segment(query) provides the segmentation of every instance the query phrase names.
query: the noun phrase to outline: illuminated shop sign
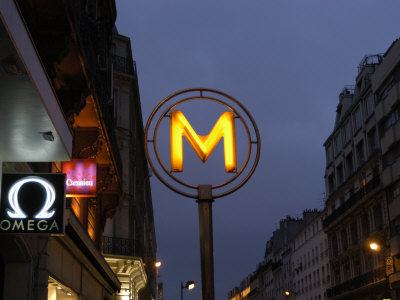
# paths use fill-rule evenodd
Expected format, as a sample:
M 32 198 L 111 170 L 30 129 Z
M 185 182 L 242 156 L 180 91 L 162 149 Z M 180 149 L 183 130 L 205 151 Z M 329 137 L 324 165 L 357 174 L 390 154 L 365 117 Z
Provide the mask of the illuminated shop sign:
M 31 233 L 64 234 L 65 195 L 65 174 L 3 174 L 0 208 L 0 233 Z
M 75 159 L 68 162 L 63 162 L 63 171 L 66 175 L 66 191 L 67 197 L 96 197 L 96 171 L 97 169 L 96 160 L 90 159 Z
M 236 148 L 234 114 L 232 111 L 224 112 L 220 117 L 214 126 L 209 135 L 204 136 L 198 135 L 194 130 L 181 111 L 176 110 L 171 112 L 170 120 L 171 148 L 171 172 L 182 172 L 183 168 L 183 144 L 182 137 L 185 136 L 191 146 L 202 161 L 205 162 L 213 151 L 221 138 L 224 138 L 225 172 L 236 172 L 237 167 Z

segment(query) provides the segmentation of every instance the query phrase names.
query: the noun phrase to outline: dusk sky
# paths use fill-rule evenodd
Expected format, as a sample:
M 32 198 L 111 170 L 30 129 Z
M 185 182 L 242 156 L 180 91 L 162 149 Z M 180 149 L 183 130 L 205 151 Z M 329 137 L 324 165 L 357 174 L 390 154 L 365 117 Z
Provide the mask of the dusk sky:
M 190 1 L 178 0 L 117 0 L 117 26 L 119 33 L 131 38 L 133 55 L 137 66 L 144 124 L 157 104 L 170 94 L 186 88 L 201 87 L 216 89 L 231 95 L 245 105 L 257 122 L 261 134 L 262 150 L 259 166 L 250 181 L 236 193 L 216 200 L 213 205 L 214 223 L 214 255 L 216 300 L 227 299 L 227 293 L 256 268 L 263 259 L 266 243 L 281 220 L 287 216 L 300 217 L 304 209 L 323 208 L 325 187 L 324 182 L 325 154 L 323 144 L 333 129 L 338 96 L 345 85 L 354 85 L 358 64 L 366 54 L 384 53 L 395 39 L 400 38 L 400 0 L 331 0 L 278 1 L 274 0 L 217 0 Z M 164 300 L 180 299 L 180 281 L 194 280 L 198 285 L 194 291 L 184 291 L 184 299 L 201 299 L 201 291 L 198 214 L 196 200 L 179 196 L 166 187 L 153 175 L 151 181 L 158 252 L 157 257 L 163 261 L 159 280 L 164 283 Z M 188 117 L 205 122 L 204 135 L 215 120 L 214 116 L 208 120 L 205 109 L 201 108 Z M 184 162 L 188 175 L 198 159 L 194 154 Z M 222 157 L 219 145 L 211 156 Z

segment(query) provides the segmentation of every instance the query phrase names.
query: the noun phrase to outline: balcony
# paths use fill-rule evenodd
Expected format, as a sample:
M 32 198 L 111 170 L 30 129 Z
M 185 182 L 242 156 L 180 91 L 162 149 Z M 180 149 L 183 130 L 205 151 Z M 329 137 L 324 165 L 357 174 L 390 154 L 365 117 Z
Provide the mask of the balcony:
M 329 298 L 337 296 L 343 293 L 351 291 L 355 289 L 360 288 L 365 286 L 376 282 L 381 281 L 386 278 L 385 275 L 385 266 L 383 266 L 354 278 L 341 284 L 334 286 L 331 288 L 327 289 L 327 295 Z
M 106 254 L 118 255 L 129 256 L 135 256 L 134 241 L 133 239 L 119 238 L 104 236 L 103 239 L 103 253 Z
M 116 55 L 111 55 L 111 61 L 113 64 L 114 70 L 118 71 L 132 75 L 136 76 L 136 65 L 135 61 L 132 60 L 127 58 Z
M 376 176 L 365 185 L 366 186 L 360 189 L 356 192 L 346 201 L 337 209 L 330 215 L 323 220 L 323 228 L 326 228 L 340 217 L 342 217 L 346 212 L 348 210 L 352 208 L 366 195 L 372 191 L 380 185 L 380 177 Z

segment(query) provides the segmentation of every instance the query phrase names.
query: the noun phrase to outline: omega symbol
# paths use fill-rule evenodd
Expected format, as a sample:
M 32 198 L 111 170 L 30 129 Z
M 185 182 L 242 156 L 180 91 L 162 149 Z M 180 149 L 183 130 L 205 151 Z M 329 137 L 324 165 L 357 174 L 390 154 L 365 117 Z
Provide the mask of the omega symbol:
M 33 217 L 36 219 L 50 219 L 54 214 L 56 210 L 49 210 L 53 204 L 55 200 L 55 189 L 53 185 L 49 182 L 41 177 L 34 176 L 30 176 L 19 180 L 12 185 L 9 191 L 8 196 L 8 200 L 12 210 L 7 209 L 7 213 L 10 218 L 27 218 L 27 216 L 22 210 L 19 204 L 18 192 L 23 185 L 30 182 L 34 182 L 40 184 L 44 188 L 46 195 L 45 203 L 39 212 Z

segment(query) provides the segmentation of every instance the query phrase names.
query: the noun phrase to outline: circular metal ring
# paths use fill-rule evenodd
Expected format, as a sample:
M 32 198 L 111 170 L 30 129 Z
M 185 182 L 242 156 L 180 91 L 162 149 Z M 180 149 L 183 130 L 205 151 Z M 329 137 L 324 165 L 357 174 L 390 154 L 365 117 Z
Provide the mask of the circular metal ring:
M 224 186 L 230 183 L 240 176 L 246 167 L 250 158 L 251 150 L 251 138 L 249 130 L 247 125 L 244 121 L 241 115 L 232 107 L 226 103 L 220 100 L 211 97 L 203 98 L 194 97 L 190 97 L 181 100 L 173 104 L 167 108 L 159 118 L 153 133 L 153 145 L 157 160 L 164 171 L 168 176 L 178 183 L 192 189 L 197 189 L 198 187 L 187 183 L 179 179 L 175 176 L 170 173 L 167 169 L 161 160 L 160 157 L 157 146 L 157 136 L 159 127 L 162 121 L 168 113 L 175 107 L 185 102 L 198 99 L 201 100 L 205 100 L 214 101 L 223 105 L 227 107 L 237 115 L 241 121 L 246 131 L 248 139 L 248 152 L 244 163 L 239 172 L 236 172 L 236 175 L 224 182 L 220 184 L 216 185 L 212 185 L 212 189 L 216 189 Z
M 203 100 L 214 101 L 227 107 L 237 115 L 243 124 L 248 138 L 248 153 L 245 161 L 239 172 L 230 179 L 223 183 L 217 185 L 213 185 L 212 189 L 220 188 L 229 184 L 239 177 L 243 172 L 247 166 L 251 156 L 252 150 L 252 144 L 256 144 L 257 146 L 256 156 L 252 167 L 247 175 L 239 184 L 228 190 L 215 195 L 212 195 L 214 199 L 222 197 L 230 194 L 237 190 L 247 182 L 254 172 L 259 161 L 261 146 L 259 131 L 255 122 L 252 116 L 242 104 L 232 97 L 222 92 L 216 90 L 204 88 L 192 88 L 179 91 L 169 96 L 162 101 L 157 106 L 152 112 L 146 124 L 145 131 L 145 150 L 149 163 L 158 179 L 169 188 L 179 194 L 192 198 L 197 198 L 198 194 L 190 194 L 175 187 L 161 176 L 155 167 L 149 153 L 148 143 L 152 141 L 155 154 L 158 162 L 165 173 L 176 182 L 191 189 L 197 189 L 198 187 L 184 182 L 172 175 L 165 167 L 160 158 L 157 147 L 157 135 L 160 124 L 170 110 L 182 103 L 193 100 Z M 150 126 L 155 115 L 166 102 L 184 93 L 196 92 L 196 91 L 200 92 L 200 96 L 194 96 L 182 99 L 171 105 L 166 109 L 158 120 L 155 128 L 153 132 L 153 139 L 149 140 L 148 137 Z M 207 92 L 221 95 L 235 103 L 245 113 L 252 124 L 256 135 L 256 141 L 252 141 L 249 129 L 245 121 L 236 109 L 219 99 L 203 95 L 203 92 Z

